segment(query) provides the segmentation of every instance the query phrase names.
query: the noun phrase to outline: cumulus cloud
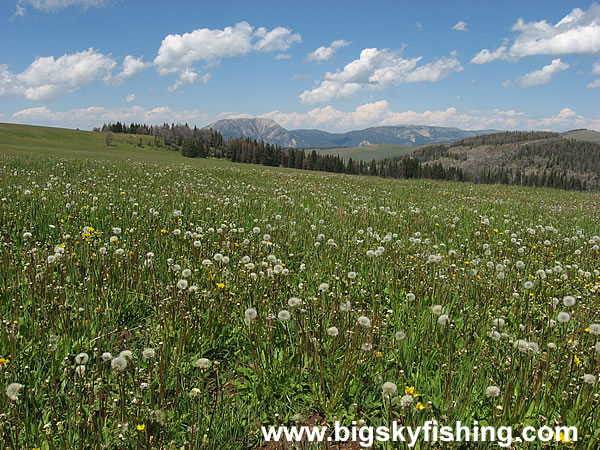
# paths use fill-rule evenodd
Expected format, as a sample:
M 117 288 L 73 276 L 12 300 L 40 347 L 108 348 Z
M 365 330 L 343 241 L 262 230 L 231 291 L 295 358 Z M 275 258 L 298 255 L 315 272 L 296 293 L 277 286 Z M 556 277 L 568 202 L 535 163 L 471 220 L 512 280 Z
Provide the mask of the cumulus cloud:
M 132 106 L 110 109 L 103 107 L 95 106 L 73 109 L 66 111 L 54 111 L 45 106 L 24 109 L 16 112 L 7 119 L 12 122 L 51 126 L 56 126 L 85 129 L 90 130 L 105 123 L 119 121 L 151 124 L 174 123 L 189 123 L 201 126 L 211 121 L 211 117 L 197 109 L 175 111 L 167 106 L 159 106 L 149 109 L 139 106 Z
M 29 6 L 42 11 L 47 12 L 54 11 L 72 6 L 79 6 L 85 9 L 92 7 L 102 7 L 106 5 L 106 0 L 18 0 L 16 4 L 16 10 L 15 15 L 20 16 L 24 15 L 27 7 Z
M 288 129 L 309 128 L 318 128 L 330 131 L 345 131 L 373 126 L 399 125 L 404 124 L 456 127 L 469 130 L 494 129 L 500 130 L 513 129 L 529 129 L 562 131 L 575 128 L 586 128 L 600 130 L 600 117 L 585 117 L 566 107 L 553 116 L 545 117 L 534 117 L 516 110 L 477 110 L 461 111 L 451 106 L 444 109 L 417 111 L 394 111 L 386 100 L 362 104 L 352 111 L 342 111 L 331 106 L 317 107 L 306 112 L 290 112 L 272 111 L 258 116 L 272 119 Z M 86 129 L 91 129 L 108 122 L 131 122 L 151 124 L 174 123 L 185 123 L 201 127 L 218 119 L 223 118 L 256 117 L 255 115 L 235 113 L 221 113 L 216 116 L 207 114 L 197 109 L 189 110 L 174 110 L 168 106 L 159 106 L 149 109 L 139 106 L 131 106 L 113 109 L 95 106 L 67 111 L 54 111 L 45 106 L 20 110 L 3 120 L 15 122 Z
M 150 64 L 143 61 L 143 57 L 138 58 L 128 55 L 124 58 L 122 71 L 113 79 L 113 84 L 122 84 L 126 79 L 130 78 L 147 69 Z
M 433 82 L 438 81 L 448 76 L 453 72 L 458 72 L 464 70 L 454 51 L 448 56 L 423 65 L 417 66 L 422 57 L 407 59 L 402 56 L 402 50 L 392 51 L 387 49 L 367 48 L 362 51 L 359 58 L 349 63 L 341 70 L 326 73 L 318 86 L 311 90 L 304 91 L 299 97 L 303 104 L 319 104 L 349 97 L 364 89 L 381 90 L 397 84 L 428 81 Z
M 339 49 L 349 45 L 349 42 L 342 40 L 335 40 L 328 46 L 322 46 L 307 55 L 307 59 L 310 61 L 316 62 L 318 63 L 330 60 L 336 52 Z
M 600 75 L 600 61 L 597 61 L 593 66 L 592 72 L 593 74 Z
M 187 73 L 186 77 L 189 81 L 190 73 L 198 73 L 197 63 L 204 63 L 205 67 L 209 65 L 217 65 L 222 58 L 227 58 L 246 55 L 252 52 L 278 52 L 283 53 L 289 49 L 293 44 L 301 42 L 301 35 L 292 32 L 289 28 L 279 27 L 269 30 L 263 27 L 256 29 L 246 22 L 241 22 L 232 27 L 226 27 L 222 30 L 218 29 L 196 29 L 190 33 L 166 35 L 153 62 L 160 76 L 175 73 L 180 74 L 179 83 L 182 74 Z
M 331 131 L 345 131 L 373 126 L 388 126 L 405 124 L 459 127 L 465 129 L 514 129 L 520 122 L 523 113 L 515 111 L 472 111 L 461 113 L 454 107 L 438 110 L 412 111 L 394 111 L 386 100 L 359 105 L 354 111 L 347 112 L 342 111 L 331 106 L 317 107 L 305 113 L 287 113 L 279 111 L 273 111 L 260 116 L 270 118 L 289 129 L 306 128 L 319 128 Z M 248 115 L 230 115 L 229 118 L 238 117 L 248 117 Z
M 567 15 L 555 24 L 549 23 L 545 20 L 534 22 L 526 22 L 520 17 L 511 29 L 518 34 L 509 48 L 503 46 L 494 51 L 486 49 L 482 50 L 472 59 L 472 63 L 487 63 L 497 59 L 502 59 L 516 61 L 523 57 L 535 55 L 567 55 L 571 54 L 584 55 L 600 54 L 600 6 L 593 3 L 586 12 L 579 8 L 575 8 Z
M 589 88 L 600 88 L 600 79 L 598 79 L 594 81 L 589 83 L 587 86 Z
M 467 28 L 467 24 L 463 21 L 462 20 L 458 22 L 452 27 L 453 30 L 460 31 L 464 31 L 464 32 L 468 31 Z
M 126 102 L 130 103 L 131 102 L 135 100 L 136 99 L 136 95 L 132 93 L 132 94 L 127 95 L 126 100 Z
M 71 93 L 83 89 L 98 80 L 109 81 L 116 62 L 110 57 L 91 49 L 73 54 L 66 54 L 56 59 L 52 56 L 46 57 L 39 57 L 25 70 L 18 74 L 14 74 L 9 71 L 6 65 L 0 65 L 0 97 L 9 96 L 19 96 L 35 101 L 44 101 L 53 99 L 65 93 Z
M 485 64 L 493 61 L 499 59 L 505 60 L 508 58 L 507 53 L 507 48 L 504 46 L 502 46 L 492 52 L 487 49 L 483 49 L 476 55 L 471 59 L 471 63 L 478 64 Z
M 519 86 L 523 88 L 542 85 L 546 85 L 550 83 L 554 75 L 558 73 L 566 70 L 570 67 L 569 64 L 562 62 L 560 58 L 552 61 L 551 64 L 545 66 L 538 70 L 529 73 L 519 78 Z

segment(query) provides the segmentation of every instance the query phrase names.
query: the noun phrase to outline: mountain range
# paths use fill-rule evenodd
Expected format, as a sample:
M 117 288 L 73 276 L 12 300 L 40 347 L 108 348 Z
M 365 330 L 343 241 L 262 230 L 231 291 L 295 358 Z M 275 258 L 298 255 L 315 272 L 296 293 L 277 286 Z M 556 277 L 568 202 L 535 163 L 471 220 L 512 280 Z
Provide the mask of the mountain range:
M 332 133 L 315 129 L 309 129 L 287 130 L 272 119 L 260 118 L 240 118 L 238 119 L 225 119 L 217 121 L 205 127 L 220 132 L 224 138 L 247 138 L 289 148 L 319 148 L 367 146 L 378 144 L 391 144 L 413 146 L 432 144 L 450 143 L 455 140 L 493 132 L 493 130 L 486 130 L 468 131 L 455 128 L 419 125 L 407 125 L 372 127 L 360 130 L 355 130 L 343 133 Z

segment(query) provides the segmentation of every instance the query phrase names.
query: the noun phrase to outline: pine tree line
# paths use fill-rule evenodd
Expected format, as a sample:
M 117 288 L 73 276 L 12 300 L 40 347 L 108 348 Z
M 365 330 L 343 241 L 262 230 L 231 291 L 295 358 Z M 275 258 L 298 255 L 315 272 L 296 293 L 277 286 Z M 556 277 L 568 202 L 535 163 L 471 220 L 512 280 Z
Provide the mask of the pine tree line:
M 492 184 L 503 184 L 578 190 L 598 189 L 598 180 L 590 176 L 585 179 L 578 173 L 582 170 L 600 173 L 600 144 L 563 139 L 558 133 L 540 132 L 505 132 L 466 138 L 449 145 L 432 145 L 416 149 L 412 156 L 405 156 L 367 162 L 342 159 L 339 155 L 320 155 L 315 150 L 289 149 L 248 138 L 231 138 L 226 141 L 220 133 L 211 129 L 190 129 L 187 124 L 152 126 L 132 123 L 128 126 L 118 122 L 114 124 L 105 124 L 101 130 L 115 133 L 146 134 L 161 140 L 161 144 L 178 151 L 185 157 L 220 158 L 242 163 L 339 173 L 401 179 L 411 179 L 422 178 Z M 500 167 L 483 167 L 472 173 L 465 172 L 461 167 L 445 166 L 435 160 L 442 158 L 450 158 L 460 162 L 468 159 L 466 154 L 448 151 L 451 147 L 486 145 L 494 146 L 519 143 L 525 141 L 538 141 L 515 147 L 506 162 L 501 163 Z

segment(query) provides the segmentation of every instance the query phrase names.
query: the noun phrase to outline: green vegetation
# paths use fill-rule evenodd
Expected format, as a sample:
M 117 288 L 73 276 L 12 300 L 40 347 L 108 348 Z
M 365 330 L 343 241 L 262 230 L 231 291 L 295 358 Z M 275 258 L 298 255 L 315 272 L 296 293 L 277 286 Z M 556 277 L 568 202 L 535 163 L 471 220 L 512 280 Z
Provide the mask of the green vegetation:
M 373 159 L 378 161 L 384 159 L 411 155 L 416 148 L 419 147 L 388 144 L 378 144 L 361 147 L 334 148 L 318 149 L 314 149 L 319 155 L 323 155 L 340 156 L 343 160 L 347 161 L 351 158 L 355 161 L 371 162 Z M 310 154 L 312 149 L 307 150 Z
M 600 290 L 600 194 L 419 180 L 392 180 L 236 164 L 221 160 L 183 158 L 177 153 L 150 147 L 135 148 L 129 137 L 117 135 L 107 148 L 100 134 L 36 130 L 32 137 L 22 128 L 19 136 L 0 134 L 0 364 L 4 373 L 0 398 L 0 440 L 7 448 L 257 448 L 264 444 L 259 426 L 364 421 L 369 425 L 417 426 L 435 418 L 441 425 L 467 424 L 524 426 L 575 425 L 579 430 L 578 448 L 599 448 Z

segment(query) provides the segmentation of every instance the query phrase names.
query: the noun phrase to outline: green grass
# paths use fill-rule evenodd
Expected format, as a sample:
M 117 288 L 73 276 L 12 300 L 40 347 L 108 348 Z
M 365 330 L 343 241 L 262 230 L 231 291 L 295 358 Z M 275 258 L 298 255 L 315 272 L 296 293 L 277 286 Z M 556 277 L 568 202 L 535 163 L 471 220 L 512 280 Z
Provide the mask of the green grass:
M 600 194 L 416 180 L 405 181 L 260 167 L 210 160 L 192 160 L 158 150 L 130 148 L 127 140 L 107 149 L 94 133 L 20 128 L 0 135 L 0 292 L 0 442 L 10 449 L 35 448 L 258 448 L 265 445 L 259 426 L 363 421 L 370 426 L 419 426 L 434 418 L 440 425 L 471 424 L 523 427 L 561 424 L 578 426 L 580 441 L 570 447 L 595 449 L 599 446 L 600 293 Z M 387 397 L 382 392 L 384 382 L 393 382 L 398 390 Z M 570 313 L 568 323 L 557 323 L 561 311 Z
M 325 149 L 315 149 L 318 155 L 339 155 L 342 159 L 347 160 L 351 158 L 355 161 L 360 161 L 369 162 L 373 160 L 380 160 L 393 157 L 409 155 L 418 147 L 387 144 L 377 144 L 364 147 L 356 147 Z M 311 153 L 312 149 L 306 152 Z
M 84 158 L 91 158 L 117 160 L 129 159 L 139 161 L 179 161 L 181 157 L 178 152 L 154 146 L 154 138 L 149 136 L 138 136 L 123 134 L 115 134 L 110 146 L 105 145 L 105 133 L 58 128 L 0 123 L 0 154 L 9 155 L 19 155 L 24 153 L 41 156 Z M 140 138 L 142 143 L 139 147 Z

